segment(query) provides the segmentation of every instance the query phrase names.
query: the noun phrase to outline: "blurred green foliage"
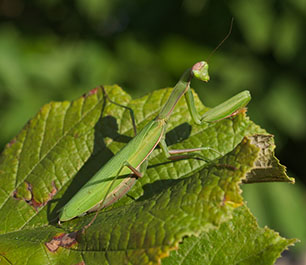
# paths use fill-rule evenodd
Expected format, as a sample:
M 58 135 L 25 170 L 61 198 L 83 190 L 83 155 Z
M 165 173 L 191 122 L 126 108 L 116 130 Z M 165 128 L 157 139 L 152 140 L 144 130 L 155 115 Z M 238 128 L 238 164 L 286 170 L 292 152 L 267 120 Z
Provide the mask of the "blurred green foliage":
M 222 1 L 194 0 L 169 1 L 77 0 L 73 1 L 45 0 L 24 1 L 20 0 L 0 0 L 0 122 L 2 126 L 0 133 L 0 143 L 1 149 L 39 109 L 43 104 L 53 100 L 72 99 L 100 84 L 119 84 L 135 97 L 142 95 L 152 90 L 173 85 L 179 78 L 183 71 L 197 61 L 209 58 L 211 81 L 204 86 L 196 82 L 192 84 L 206 105 L 213 106 L 239 91 L 246 89 L 250 90 L 253 96 L 248 112 L 251 118 L 276 136 L 277 151 L 282 163 L 288 166 L 292 176 L 301 179 L 298 195 L 293 195 L 295 186 L 290 187 L 291 191 L 286 190 L 288 185 L 281 189 L 257 188 L 256 196 L 249 196 L 259 219 L 266 220 L 262 222 L 278 229 L 289 237 L 299 237 L 306 240 L 305 230 L 289 229 L 295 227 L 294 220 L 305 220 L 305 216 L 298 213 L 304 212 L 305 196 L 304 159 L 306 151 L 306 127 L 305 84 L 306 54 L 304 50 L 306 43 L 306 0 L 247 1 L 243 0 Z M 294 196 L 300 208 L 294 212 L 295 218 L 280 227 L 276 209 L 273 213 L 269 210 L 261 214 L 261 206 L 256 208 L 257 197 L 271 196 L 275 196 Z M 231 36 L 210 58 L 211 52 L 226 35 L 232 16 L 235 20 Z M 279 202 L 268 207 L 281 207 L 282 212 L 290 210 L 290 204 Z

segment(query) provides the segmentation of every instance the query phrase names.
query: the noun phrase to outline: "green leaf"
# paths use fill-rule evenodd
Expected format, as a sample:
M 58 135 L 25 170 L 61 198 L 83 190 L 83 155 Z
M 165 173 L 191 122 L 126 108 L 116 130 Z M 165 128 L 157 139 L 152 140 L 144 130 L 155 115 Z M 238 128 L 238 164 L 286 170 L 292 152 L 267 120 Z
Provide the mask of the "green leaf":
M 179 243 L 184 237 L 210 231 L 231 218 L 233 210 L 243 203 L 238 185 L 256 165 L 260 161 L 266 161 L 262 146 L 252 140 L 251 136 L 267 134 L 242 113 L 232 118 L 215 123 L 198 126 L 193 125 L 185 103 L 182 99 L 176 107 L 169 123 L 166 138 L 168 145 L 176 149 L 207 146 L 219 151 L 207 150 L 200 153 L 208 160 L 189 159 L 173 162 L 167 160 L 158 148 L 150 156 L 149 166 L 145 176 L 139 180 L 129 193 L 110 207 L 99 213 L 95 222 L 82 234 L 82 228 L 92 220 L 94 214 L 74 219 L 59 226 L 56 222 L 59 210 L 97 170 L 126 144 L 133 135 L 131 120 L 127 110 L 104 100 L 100 89 L 96 89 L 73 102 L 55 102 L 45 105 L 41 110 L 7 146 L 0 159 L 0 218 L 1 224 L 0 253 L 5 261 L 15 264 L 62 264 L 84 262 L 88 264 L 156 264 L 172 250 L 177 248 Z M 139 130 L 150 120 L 154 118 L 170 95 L 171 89 L 158 90 L 142 98 L 133 100 L 117 86 L 106 87 L 109 97 L 116 102 L 130 106 L 134 111 Z M 292 181 L 285 174 L 282 167 L 271 165 L 275 167 L 274 181 Z M 196 107 L 203 113 L 207 110 L 195 96 Z M 254 180 L 258 174 L 253 174 Z
M 94 131 L 94 127 L 100 116 L 102 103 L 103 99 L 100 90 L 94 89 L 84 96 L 73 102 L 52 102 L 42 107 L 40 111 L 6 147 L 0 158 L 0 171 L 1 175 L 0 194 L 0 233 L 6 233 L 16 231 L 48 223 L 48 209 L 47 204 L 57 193 L 57 199 L 59 194 L 72 178 L 80 169 L 91 154 L 93 149 Z
M 292 239 L 287 239 L 283 238 L 276 232 L 268 228 L 259 228 L 255 219 L 246 206 L 243 206 L 236 209 L 233 213 L 233 219 L 227 222 L 222 224 L 218 230 L 212 230 L 207 233 L 203 233 L 198 237 L 193 236 L 186 238 L 180 246 L 178 251 L 171 252 L 171 256 L 163 260 L 162 264 L 165 265 L 179 264 L 183 265 L 188 264 L 205 264 L 215 265 L 223 264 L 238 265 L 246 264 L 250 265 L 265 264 L 265 265 L 274 264 L 275 260 L 279 257 L 281 252 L 286 249 L 288 245 L 292 245 L 298 240 Z

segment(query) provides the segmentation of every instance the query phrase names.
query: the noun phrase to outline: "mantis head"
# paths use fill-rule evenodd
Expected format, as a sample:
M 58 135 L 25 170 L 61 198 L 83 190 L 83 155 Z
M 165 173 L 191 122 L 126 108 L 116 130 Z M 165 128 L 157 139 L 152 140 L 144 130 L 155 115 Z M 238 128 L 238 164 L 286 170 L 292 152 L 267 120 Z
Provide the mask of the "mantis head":
M 202 61 L 200 62 L 199 62 L 194 65 L 193 66 L 191 70 L 192 74 L 198 79 L 202 81 L 208 82 L 210 78 L 209 75 L 208 70 L 208 66 L 207 62 L 203 61 Z

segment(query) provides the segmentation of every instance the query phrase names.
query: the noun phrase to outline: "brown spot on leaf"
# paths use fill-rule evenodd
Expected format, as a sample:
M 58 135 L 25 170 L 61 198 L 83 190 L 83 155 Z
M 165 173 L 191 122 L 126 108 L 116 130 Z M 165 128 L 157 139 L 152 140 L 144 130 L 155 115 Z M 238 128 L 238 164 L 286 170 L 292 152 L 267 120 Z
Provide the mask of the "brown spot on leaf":
M 84 261 L 81 262 L 74 265 L 86 265 Z
M 223 199 L 221 203 L 221 204 L 223 207 L 228 200 L 229 202 L 229 199 L 227 195 L 224 195 Z
M 18 198 L 16 189 L 13 193 L 13 198 L 17 200 L 21 198 Z
M 97 87 L 91 90 L 87 93 L 83 95 L 83 98 L 87 98 L 87 97 L 92 95 L 97 94 L 99 87 Z
M 27 189 L 30 191 L 31 195 L 31 199 L 29 200 L 25 200 L 28 204 L 32 206 L 37 211 L 40 206 L 42 206 L 43 203 L 41 203 L 35 200 L 33 194 L 33 189 L 32 184 L 28 183 L 26 183 L 27 185 Z
M 16 141 L 16 138 L 13 138 L 7 145 L 8 148 L 12 146 Z
M 231 205 L 230 206 L 235 208 L 239 207 L 243 205 L 243 201 L 233 201 L 233 200 L 230 195 L 226 194 L 228 195 L 224 195 L 223 199 L 221 203 L 221 206 L 227 205 Z
M 54 252 L 60 247 L 69 248 L 73 245 L 77 243 L 76 239 L 77 233 L 78 232 L 74 232 L 70 233 L 63 233 L 59 235 L 53 237 L 50 241 L 45 243 L 45 244 L 49 251 Z
M 35 199 L 33 193 L 33 187 L 31 183 L 25 182 L 27 186 L 27 188 L 31 195 L 31 198 L 29 199 L 21 197 L 18 196 L 18 193 L 16 189 L 13 193 L 13 198 L 14 198 L 18 200 L 24 199 L 23 200 L 30 205 L 37 211 L 39 210 L 37 209 L 45 205 L 54 197 L 57 192 L 57 189 L 55 185 L 54 181 L 52 181 L 52 190 L 47 199 L 43 202 L 39 202 L 36 200 Z

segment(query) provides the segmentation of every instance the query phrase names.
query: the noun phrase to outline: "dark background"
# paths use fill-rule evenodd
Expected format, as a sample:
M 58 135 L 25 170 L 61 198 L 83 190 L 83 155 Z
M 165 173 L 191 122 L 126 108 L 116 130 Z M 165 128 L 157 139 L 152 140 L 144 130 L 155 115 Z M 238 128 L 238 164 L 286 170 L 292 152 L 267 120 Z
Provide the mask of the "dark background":
M 228 40 L 209 58 L 211 81 L 205 85 L 194 81 L 193 86 L 206 105 L 213 106 L 242 90 L 247 89 L 251 91 L 253 98 L 249 106 L 248 115 L 256 122 L 276 137 L 276 153 L 282 164 L 288 166 L 288 174 L 298 180 L 295 186 L 285 183 L 246 185 L 244 195 L 261 225 L 267 225 L 279 231 L 283 236 L 299 238 L 303 241 L 292 250 L 297 260 L 305 251 L 306 230 L 305 191 L 306 178 L 304 172 L 306 148 L 306 94 L 305 90 L 306 76 L 306 0 L 265 1 L 261 0 L 248 1 L 244 0 L 226 1 L 192 0 L 145 1 L 103 0 L 34 0 L 30 1 L 14 0 L 0 0 L 0 150 L 44 104 L 50 101 L 69 100 L 74 99 L 95 86 L 102 84 L 119 84 L 135 98 L 153 90 L 174 85 L 184 70 L 197 61 L 207 59 L 213 50 L 227 34 L 232 17 L 235 19 L 232 32 Z

